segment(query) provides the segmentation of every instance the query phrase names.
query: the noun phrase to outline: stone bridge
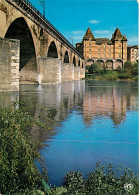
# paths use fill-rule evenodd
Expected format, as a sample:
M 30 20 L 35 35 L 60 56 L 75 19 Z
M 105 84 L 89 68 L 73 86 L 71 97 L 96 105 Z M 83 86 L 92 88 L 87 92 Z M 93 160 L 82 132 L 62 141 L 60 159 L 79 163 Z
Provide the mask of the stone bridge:
M 84 58 L 54 26 L 46 19 L 42 15 L 28 0 L 0 0 L 0 90 L 18 90 L 19 86 L 19 80 L 21 84 L 22 83 L 58 83 L 64 81 L 79 80 L 85 77 Z

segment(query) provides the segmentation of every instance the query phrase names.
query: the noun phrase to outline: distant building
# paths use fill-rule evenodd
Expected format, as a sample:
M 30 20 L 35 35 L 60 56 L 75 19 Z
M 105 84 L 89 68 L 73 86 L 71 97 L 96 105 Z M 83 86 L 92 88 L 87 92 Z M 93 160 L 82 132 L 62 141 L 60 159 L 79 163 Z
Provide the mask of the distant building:
M 127 59 L 127 39 L 125 35 L 123 36 L 118 28 L 117 28 L 112 36 L 111 40 L 110 40 L 107 38 L 95 38 L 89 27 L 87 30 L 87 31 L 82 40 L 82 42 L 76 44 L 76 49 L 84 56 L 86 63 L 86 65 L 90 65 L 95 62 L 99 62 L 101 64 L 102 68 L 106 67 L 108 69 L 117 69 L 118 67 L 123 68 L 123 64 Z
M 137 45 L 133 45 L 135 46 L 128 46 L 127 49 L 127 59 L 134 63 L 135 62 L 139 62 L 139 46 Z

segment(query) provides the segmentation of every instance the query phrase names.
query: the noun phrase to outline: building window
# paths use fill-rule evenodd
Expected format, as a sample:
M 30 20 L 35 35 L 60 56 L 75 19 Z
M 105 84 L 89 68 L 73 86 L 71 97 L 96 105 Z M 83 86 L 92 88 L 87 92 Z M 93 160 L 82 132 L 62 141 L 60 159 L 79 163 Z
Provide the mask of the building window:
M 91 49 L 88 50 L 91 51 Z
M 118 46 L 121 47 L 121 45 Z
M 104 48 L 104 53 L 106 51 Z
M 106 55 L 104 53 L 104 58 L 106 58 Z
M 109 52 L 111 52 L 111 49 L 109 49 Z
M 109 58 L 111 58 L 111 54 L 109 54 Z
M 121 58 L 121 54 L 119 54 L 119 58 Z
M 91 46 L 91 44 L 88 45 Z

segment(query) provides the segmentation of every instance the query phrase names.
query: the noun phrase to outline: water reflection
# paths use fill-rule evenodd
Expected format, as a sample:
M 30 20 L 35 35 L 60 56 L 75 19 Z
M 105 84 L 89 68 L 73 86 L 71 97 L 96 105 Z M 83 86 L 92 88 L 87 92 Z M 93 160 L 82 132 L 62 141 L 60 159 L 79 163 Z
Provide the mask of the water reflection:
M 48 145 L 46 146 L 40 151 L 46 160 L 48 169 L 49 178 L 51 184 L 60 185 L 63 181 L 65 173 L 71 170 L 78 170 L 82 172 L 86 175 L 91 172 L 96 162 L 100 161 L 105 164 L 111 163 L 116 167 L 121 164 L 133 169 L 137 174 L 138 170 L 138 93 L 137 82 L 119 82 L 85 81 L 76 81 L 74 82 L 67 82 L 56 85 L 21 85 L 19 94 L 20 104 L 24 101 L 29 113 L 42 121 L 47 125 L 47 129 L 43 129 L 35 127 L 29 130 L 32 137 Z M 1 105 L 7 104 L 12 96 L 0 93 L 0 97 Z M 7 96 L 9 100 L 5 100 Z
M 86 90 L 83 102 L 83 113 L 84 121 L 87 125 L 92 124 L 93 119 L 95 119 L 102 116 L 110 117 L 115 125 L 121 124 L 123 122 L 122 121 L 126 120 L 126 114 L 127 110 L 137 110 L 137 95 L 138 97 L 137 91 L 136 84 L 119 82 L 113 83 L 110 84 L 112 85 L 108 85 L 108 82 L 97 82 L 97 83 L 94 81 L 90 82 L 86 82 Z
M 25 104 L 32 116 L 40 117 L 38 118 L 45 123 L 48 128 L 43 130 L 36 127 L 34 127 L 30 130 L 30 134 L 37 140 L 41 141 L 42 142 L 49 138 L 53 138 L 52 135 L 54 134 L 55 128 L 56 127 L 60 126 L 60 123 L 65 120 L 69 117 L 70 112 L 76 108 L 80 107 L 80 111 L 81 110 L 83 102 L 83 98 L 85 90 L 85 81 L 81 82 L 76 81 L 78 82 L 66 82 L 61 84 L 55 85 L 44 85 L 40 86 L 34 85 L 21 85 L 20 88 L 20 102 L 25 102 Z

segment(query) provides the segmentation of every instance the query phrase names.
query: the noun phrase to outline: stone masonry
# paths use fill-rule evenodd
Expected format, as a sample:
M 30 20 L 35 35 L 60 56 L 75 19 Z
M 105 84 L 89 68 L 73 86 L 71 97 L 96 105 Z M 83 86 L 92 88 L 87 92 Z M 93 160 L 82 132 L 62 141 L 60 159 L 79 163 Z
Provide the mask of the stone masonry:
M 5 39 L 0 38 L 0 91 L 18 91 L 19 89 L 19 59 L 20 45 L 20 41 L 17 40 Z

